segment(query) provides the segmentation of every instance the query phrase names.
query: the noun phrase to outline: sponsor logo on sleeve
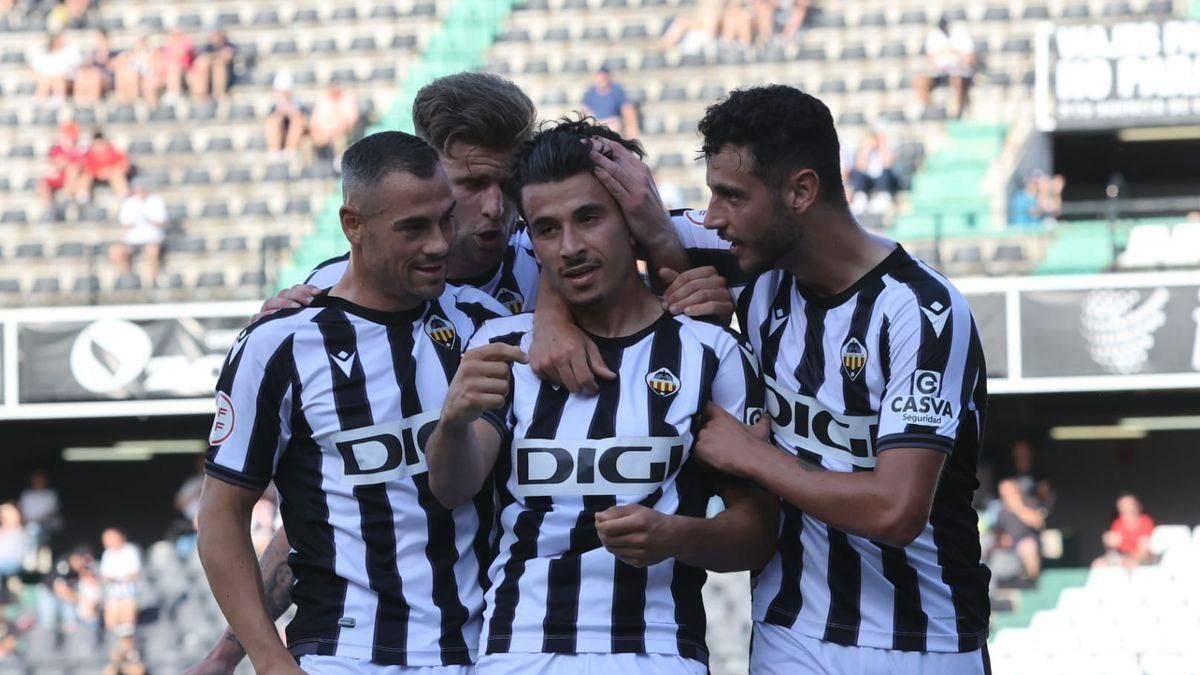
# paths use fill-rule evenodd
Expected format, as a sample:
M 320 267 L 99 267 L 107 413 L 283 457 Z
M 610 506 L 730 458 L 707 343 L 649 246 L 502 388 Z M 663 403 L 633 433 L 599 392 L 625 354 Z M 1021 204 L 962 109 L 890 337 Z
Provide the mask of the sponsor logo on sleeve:
M 911 391 L 910 395 L 896 395 L 885 403 L 886 410 L 897 415 L 905 423 L 925 426 L 938 427 L 955 418 L 954 405 L 948 400 L 940 398 L 941 382 L 941 374 L 934 371 L 918 370 L 913 373 Z
M 231 398 L 224 392 L 216 392 L 216 411 L 208 439 L 211 446 L 219 446 L 227 440 L 234 433 L 236 418 L 235 410 Z

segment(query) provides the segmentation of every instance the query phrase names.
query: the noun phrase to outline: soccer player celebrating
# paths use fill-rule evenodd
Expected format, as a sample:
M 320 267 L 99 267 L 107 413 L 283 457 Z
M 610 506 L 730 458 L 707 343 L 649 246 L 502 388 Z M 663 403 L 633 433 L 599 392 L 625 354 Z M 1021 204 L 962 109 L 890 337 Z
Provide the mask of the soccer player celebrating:
M 487 322 L 470 344 L 427 445 L 430 488 L 447 507 L 469 503 L 494 474 L 500 512 L 498 555 L 492 563 L 478 673 L 706 673 L 705 619 L 701 593 L 705 569 L 725 571 L 758 568 L 770 557 L 776 532 L 774 500 L 747 483 L 723 480 L 689 458 L 698 415 L 708 401 L 742 421 L 760 414 L 757 366 L 734 334 L 724 328 L 668 313 L 638 276 L 630 228 L 609 189 L 595 176 L 589 138 L 599 136 L 630 149 L 638 148 L 609 130 L 582 121 L 562 123 L 539 134 L 517 154 L 513 180 L 547 284 L 597 346 L 605 364 L 618 376 L 601 384 L 597 395 L 577 394 L 536 376 L 525 362 L 534 320 L 529 314 Z M 706 520 L 705 507 L 714 491 L 724 499 L 725 511 Z
M 434 667 L 447 674 L 471 672 L 480 626 L 484 579 L 480 561 L 488 556 L 493 507 L 490 493 L 451 510 L 440 505 L 430 491 L 422 447 L 436 419 L 466 341 L 481 321 L 507 312 L 483 291 L 445 285 L 454 198 L 435 151 L 419 138 L 399 132 L 382 132 L 357 141 L 343 156 L 341 224 L 351 248 L 346 274 L 306 307 L 279 312 L 246 328 L 232 347 L 217 386 L 218 410 L 211 434 L 199 520 L 199 552 L 214 595 L 258 673 L 296 673 L 301 668 L 308 673 L 391 672 L 389 666 Z M 282 499 L 282 517 L 291 542 L 297 612 L 282 644 L 268 611 L 248 529 L 253 504 L 272 479 Z
M 829 110 L 817 99 L 785 85 L 739 90 L 710 108 L 700 124 L 711 197 L 705 225 L 729 240 L 743 270 L 762 274 L 738 298 L 739 324 L 761 358 L 775 445 L 768 444 L 736 418 L 713 406 L 695 448 L 696 456 L 725 473 L 748 478 L 782 498 L 784 506 L 777 554 L 758 576 L 754 591 L 754 632 L 750 671 L 757 675 L 870 672 L 968 675 L 989 672 L 986 643 L 989 616 L 988 571 L 981 561 L 976 515 L 971 503 L 986 402 L 986 375 L 979 337 L 967 302 L 945 278 L 909 255 L 896 243 L 864 231 L 849 212 L 840 178 L 838 141 Z

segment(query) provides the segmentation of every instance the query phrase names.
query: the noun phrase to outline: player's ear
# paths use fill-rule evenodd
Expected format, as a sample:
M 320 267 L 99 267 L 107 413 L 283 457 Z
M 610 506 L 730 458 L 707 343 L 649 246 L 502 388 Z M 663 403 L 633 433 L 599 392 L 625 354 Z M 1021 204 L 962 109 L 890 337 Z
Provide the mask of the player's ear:
M 362 223 L 357 209 L 349 204 L 343 204 L 339 210 L 339 217 L 342 230 L 348 241 L 353 244 L 360 244 L 362 236 L 361 227 Z
M 817 199 L 820 189 L 820 180 L 814 169 L 802 168 L 791 173 L 787 178 L 783 187 L 784 202 L 794 214 L 802 214 L 810 208 Z

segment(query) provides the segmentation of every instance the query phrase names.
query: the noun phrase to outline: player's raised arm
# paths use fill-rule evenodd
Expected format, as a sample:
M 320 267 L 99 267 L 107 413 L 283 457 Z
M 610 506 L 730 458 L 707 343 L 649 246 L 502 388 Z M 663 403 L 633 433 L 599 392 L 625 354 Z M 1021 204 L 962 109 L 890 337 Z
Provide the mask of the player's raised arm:
M 495 343 L 468 350 L 464 355 L 446 396 L 438 423 L 429 440 L 426 451 L 430 488 L 437 499 L 449 509 L 467 502 L 476 495 L 495 465 L 503 436 L 503 422 L 493 419 L 482 419 L 487 411 L 505 408 L 507 404 L 512 363 L 528 363 L 526 355 L 517 347 L 502 343 Z

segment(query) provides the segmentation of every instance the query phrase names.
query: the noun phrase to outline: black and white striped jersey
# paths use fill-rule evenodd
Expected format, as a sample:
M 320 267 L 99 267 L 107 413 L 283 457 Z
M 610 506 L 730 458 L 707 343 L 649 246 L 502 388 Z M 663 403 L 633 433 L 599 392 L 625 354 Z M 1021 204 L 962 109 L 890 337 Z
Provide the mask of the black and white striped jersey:
M 926 528 L 913 543 L 901 549 L 836 530 L 784 503 L 778 553 L 755 579 L 753 618 L 838 644 L 915 651 L 955 652 L 975 650 L 985 643 L 989 621 L 988 570 L 981 562 L 976 512 L 970 507 L 987 398 L 984 358 L 970 308 L 950 282 L 899 248 L 844 293 L 828 298 L 808 296 L 789 273 L 777 270 L 759 276 L 744 292 L 738 304 L 738 318 L 762 363 L 775 444 L 835 471 L 871 471 L 879 454 L 894 448 L 929 448 L 948 454 Z
M 526 227 L 519 222 L 502 261 L 495 270 L 475 278 L 449 280 L 450 284 L 475 287 L 491 295 L 513 313 L 535 310 L 540 271 Z M 739 270 L 736 259 L 729 251 L 729 244 L 703 226 L 704 211 L 676 210 L 671 212 L 673 223 L 693 267 L 712 265 L 721 273 L 735 293 L 743 286 L 747 279 Z M 348 266 L 348 253 L 319 263 L 304 282 L 320 288 L 330 288 L 340 280 Z
M 537 378 L 529 366 L 514 365 L 509 409 L 487 416 L 506 436 L 494 474 L 501 516 L 497 555 L 490 567 L 482 653 L 649 653 L 677 655 L 706 663 L 705 617 L 701 594 L 706 572 L 671 559 L 641 570 L 619 561 L 599 543 L 593 515 L 614 505 L 640 503 L 664 513 L 704 517 L 707 503 L 717 485 L 716 475 L 689 459 L 703 406 L 711 400 L 742 420 L 761 414 L 762 392 L 756 363 L 749 349 L 729 330 L 687 318 L 666 316 L 628 338 L 594 338 L 608 366 L 620 375 L 617 380 L 603 383 L 597 395 L 577 395 Z M 471 347 L 499 341 L 528 348 L 533 321 L 529 313 L 487 322 L 472 341 Z
M 217 413 L 211 433 L 206 468 L 211 477 L 258 491 L 274 480 L 281 498 L 281 514 L 293 551 L 289 561 L 296 579 L 291 596 L 298 609 L 286 632 L 291 653 L 345 656 L 385 664 L 416 666 L 471 664 L 476 654 L 486 578 L 495 505 L 490 491 L 453 512 L 442 507 L 429 490 L 423 445 L 434 428 L 463 346 L 483 321 L 506 314 L 504 308 L 478 289 L 448 286 L 442 297 L 407 312 L 379 312 L 322 293 L 307 307 L 278 312 L 246 328 L 231 349 L 217 385 Z
M 506 307 L 509 313 L 534 310 L 540 271 L 540 266 L 535 257 L 526 230 L 522 224 L 510 238 L 508 247 L 500 263 L 494 270 L 474 278 L 448 280 L 449 284 L 476 288 L 490 295 Z M 330 288 L 339 281 L 348 267 L 349 253 L 321 262 L 309 275 L 305 283 L 321 288 Z

